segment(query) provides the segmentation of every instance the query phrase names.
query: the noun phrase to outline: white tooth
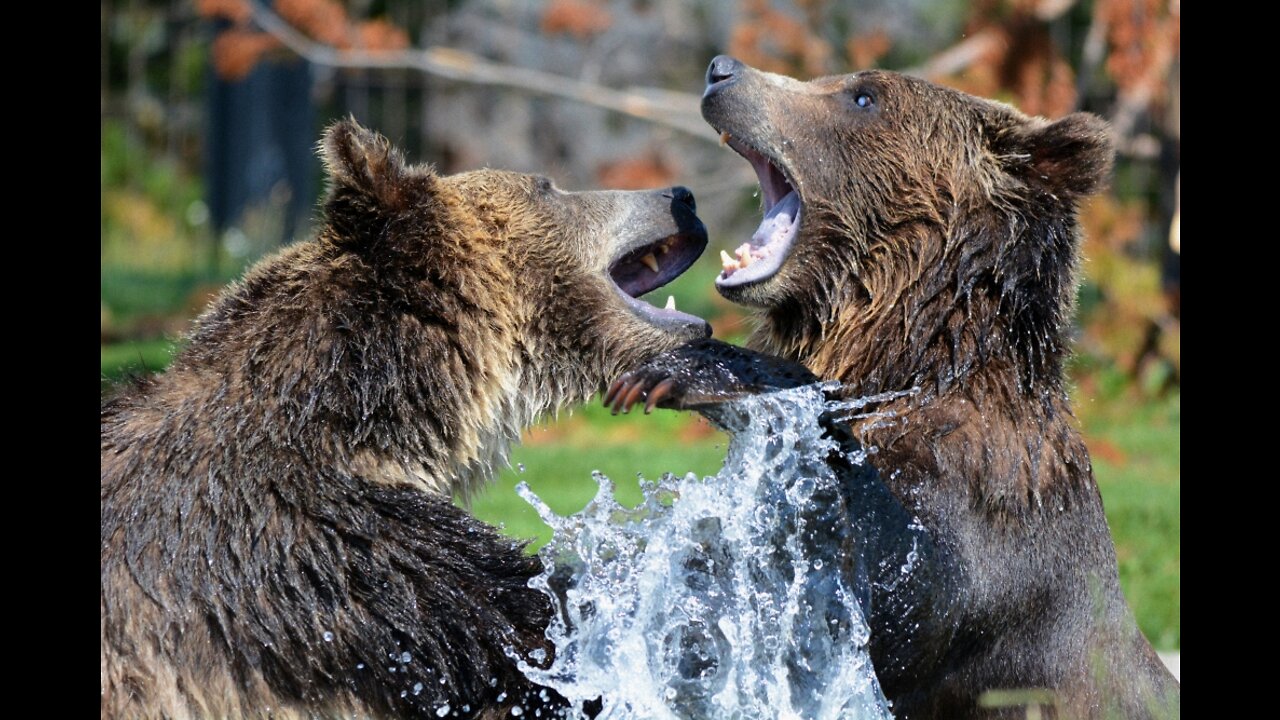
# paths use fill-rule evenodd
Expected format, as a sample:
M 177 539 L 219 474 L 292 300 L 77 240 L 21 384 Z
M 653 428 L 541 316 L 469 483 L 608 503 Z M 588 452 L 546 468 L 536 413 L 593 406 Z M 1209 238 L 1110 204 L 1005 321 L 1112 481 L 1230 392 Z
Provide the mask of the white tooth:
M 650 253 L 641 258 L 641 262 L 647 267 L 655 273 L 658 273 L 660 269 L 654 254 Z
M 737 261 L 723 250 L 720 250 L 720 258 L 722 262 L 722 266 L 726 269 L 737 266 Z
M 664 310 L 675 311 L 676 309 L 676 302 L 674 296 L 669 295 Z
M 722 132 L 720 135 L 720 144 L 722 147 L 725 146 L 731 137 L 730 133 L 726 132 Z

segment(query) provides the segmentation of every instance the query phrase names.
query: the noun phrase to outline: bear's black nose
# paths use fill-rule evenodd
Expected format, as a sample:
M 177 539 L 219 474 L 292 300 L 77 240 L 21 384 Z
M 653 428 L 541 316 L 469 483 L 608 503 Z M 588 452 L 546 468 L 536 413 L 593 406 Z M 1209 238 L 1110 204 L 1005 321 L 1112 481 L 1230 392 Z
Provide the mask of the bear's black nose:
M 741 71 L 742 63 L 737 59 L 727 55 L 720 55 L 713 58 L 707 70 L 706 79 L 707 85 L 711 86 L 721 82 L 733 79 Z
M 683 186 L 676 186 L 671 189 L 671 194 L 674 204 L 685 204 L 690 211 L 696 213 L 696 202 L 693 193 L 687 188 Z

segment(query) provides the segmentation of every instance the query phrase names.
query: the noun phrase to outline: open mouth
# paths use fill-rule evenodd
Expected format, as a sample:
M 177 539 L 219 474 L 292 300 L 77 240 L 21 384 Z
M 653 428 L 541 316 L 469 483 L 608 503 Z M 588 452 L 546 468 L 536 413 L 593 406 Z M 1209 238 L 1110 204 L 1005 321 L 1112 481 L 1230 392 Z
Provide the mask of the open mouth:
M 643 295 L 667 284 L 682 274 L 699 258 L 707 244 L 707 234 L 700 222 L 695 228 L 662 238 L 636 247 L 624 249 L 620 257 L 609 264 L 608 275 L 631 311 L 648 323 L 668 332 L 692 332 L 707 336 L 710 332 L 709 325 L 701 318 L 677 311 L 674 296 L 668 296 L 665 306 L 660 308 L 638 299 Z
M 777 273 L 790 253 L 798 231 L 802 206 L 800 196 L 781 169 L 762 153 L 726 132 L 722 132 L 720 140 L 750 162 L 758 177 L 763 201 L 763 220 L 750 240 L 736 248 L 733 256 L 721 250 L 722 270 L 715 283 L 722 288 L 738 287 L 767 280 Z

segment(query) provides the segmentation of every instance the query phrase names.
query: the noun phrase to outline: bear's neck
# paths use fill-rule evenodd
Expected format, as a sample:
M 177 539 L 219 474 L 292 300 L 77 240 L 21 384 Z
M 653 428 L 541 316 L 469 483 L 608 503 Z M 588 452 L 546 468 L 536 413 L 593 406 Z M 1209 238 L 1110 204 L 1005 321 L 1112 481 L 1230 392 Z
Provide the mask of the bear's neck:
M 1011 225 L 991 234 L 951 239 L 914 230 L 913 240 L 884 246 L 902 250 L 896 258 L 890 250 L 877 257 L 878 268 L 893 268 L 879 274 L 869 267 L 768 312 L 750 345 L 799 362 L 824 379 L 841 380 L 846 398 L 904 391 L 907 395 L 875 405 L 876 414 L 854 425 L 862 442 L 878 447 L 884 466 L 909 469 L 893 476 L 904 487 L 925 477 L 985 478 L 981 496 L 998 512 L 1027 503 L 1043 508 L 1046 499 L 1080 491 L 1094 495 L 1087 452 L 1073 420 L 1063 385 L 1063 364 L 1074 283 L 1074 263 L 1075 241 L 1074 226 L 1043 229 L 1040 235 L 1025 227 L 1010 240 Z M 1028 423 L 1036 427 L 1033 446 L 1022 445 Z
M 1047 392 L 1060 395 L 1067 347 L 1066 330 L 1074 305 L 1076 232 L 1074 224 L 1027 224 L 1015 218 L 1005 224 L 959 237 L 948 237 L 941 228 L 917 227 L 901 228 L 903 236 L 883 239 L 873 268 L 847 262 L 850 273 L 767 311 L 751 345 L 799 362 L 821 377 L 840 380 L 852 396 L 917 389 L 931 396 L 945 395 L 975 382 L 1004 386 L 1004 391 L 1040 396 Z
M 435 494 L 469 496 L 482 487 L 505 462 L 522 429 L 545 410 L 585 396 L 597 389 L 548 384 L 527 366 L 519 306 L 505 307 L 497 297 L 475 298 L 466 295 L 471 289 L 500 287 L 499 278 L 450 276 L 460 289 L 451 293 L 437 287 L 419 303 L 409 296 L 382 297 L 381 287 L 404 287 L 411 282 L 349 267 L 360 260 L 350 255 L 334 256 L 321 242 L 302 243 L 279 260 L 260 266 L 202 317 L 188 347 L 176 359 L 170 372 L 158 378 L 152 393 L 165 396 L 161 402 L 184 408 L 205 405 L 198 415 L 221 446 L 253 451 L 260 456 L 300 462 L 322 462 L 340 472 L 389 486 L 409 485 Z

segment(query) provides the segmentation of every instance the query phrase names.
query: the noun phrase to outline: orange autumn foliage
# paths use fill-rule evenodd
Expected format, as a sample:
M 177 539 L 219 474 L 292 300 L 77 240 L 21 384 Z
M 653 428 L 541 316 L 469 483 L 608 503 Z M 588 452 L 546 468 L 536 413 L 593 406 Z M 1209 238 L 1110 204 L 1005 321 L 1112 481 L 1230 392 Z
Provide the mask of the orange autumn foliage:
M 231 28 L 219 34 L 214 40 L 212 46 L 212 58 L 216 72 L 222 77 L 231 80 L 239 80 L 247 76 L 264 54 L 281 46 L 280 42 L 273 36 L 267 33 L 235 28 Z
M 550 0 L 541 17 L 541 29 L 546 34 L 569 34 L 583 41 L 612 27 L 613 19 L 611 14 L 604 6 L 585 0 Z
M 1153 71 L 1163 71 L 1160 67 L 1169 48 L 1178 49 L 1180 41 L 1180 13 L 1178 0 L 1098 0 L 1095 12 L 1098 20 L 1106 25 L 1109 49 L 1106 62 L 1107 70 L 1120 88 L 1128 90 L 1140 83 Z
M 645 154 L 600 164 L 597 170 L 597 176 L 602 187 L 623 190 L 635 190 L 667 186 L 673 184 L 677 176 L 676 171 L 656 151 Z
M 341 50 L 384 51 L 403 50 L 409 46 L 409 36 L 404 30 L 384 19 L 353 21 L 342 5 L 334 0 L 275 0 L 274 8 L 281 18 L 308 37 L 318 42 Z M 214 67 L 220 76 L 229 80 L 244 79 L 269 51 L 282 47 L 282 43 L 267 33 L 251 29 L 253 9 L 247 0 L 197 0 L 197 12 L 205 18 L 230 20 L 235 25 L 223 31 L 215 38 L 212 48 Z
M 275 9 L 283 19 L 312 38 L 322 43 L 341 49 L 349 48 L 352 44 L 351 22 L 344 8 L 333 0 L 276 0 Z
M 892 41 L 887 32 L 882 29 L 877 29 L 871 32 L 857 35 L 848 39 L 845 44 L 845 49 L 851 71 L 874 67 L 876 62 L 892 48 Z
M 203 17 L 213 19 L 225 19 L 237 24 L 242 24 L 248 21 L 252 11 L 247 0 L 197 0 L 196 9 L 198 14 Z
M 728 53 L 757 68 L 772 72 L 810 77 L 826 74 L 832 53 L 831 45 L 805 23 L 771 7 L 766 0 L 744 0 L 742 7 L 742 20 L 731 29 Z

